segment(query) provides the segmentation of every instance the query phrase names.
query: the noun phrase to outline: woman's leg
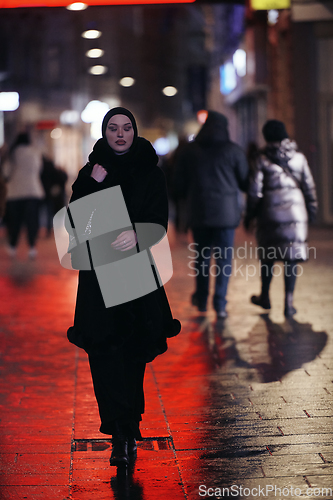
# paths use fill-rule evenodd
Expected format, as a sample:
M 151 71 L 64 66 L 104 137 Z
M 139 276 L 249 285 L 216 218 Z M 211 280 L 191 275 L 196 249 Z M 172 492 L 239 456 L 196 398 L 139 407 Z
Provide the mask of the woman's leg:
M 293 296 L 296 282 L 297 274 L 297 268 L 298 262 L 286 261 L 285 264 L 285 272 L 284 276 L 285 282 L 285 308 L 284 313 L 286 317 L 292 317 L 297 312 L 293 305 Z
M 261 296 L 251 296 L 251 302 L 256 305 L 263 307 L 265 309 L 269 309 L 271 308 L 269 296 L 269 290 L 273 274 L 274 260 L 263 260 L 260 262 L 261 282 Z
M 24 200 L 8 200 L 6 208 L 6 221 L 8 236 L 8 242 L 11 248 L 16 248 L 24 218 Z
M 196 245 L 195 249 L 199 254 L 195 261 L 195 270 L 196 274 L 195 278 L 196 282 L 196 290 L 192 297 L 192 304 L 197 306 L 199 311 L 203 312 L 207 310 L 207 303 L 209 292 L 210 263 L 211 257 L 211 249 L 213 238 L 213 228 L 207 227 L 196 227 L 192 228 L 193 238 Z
M 32 198 L 25 200 L 25 222 L 27 229 L 28 243 L 31 249 L 35 247 L 37 237 L 39 229 L 39 214 L 40 200 Z
M 139 428 L 139 423 L 141 419 L 141 414 L 144 413 L 144 401 L 143 382 L 146 363 L 136 362 L 127 356 L 123 349 L 117 349 L 115 353 L 107 354 L 109 353 L 89 354 L 89 360 L 95 394 L 99 409 L 101 421 L 100 432 L 113 435 L 117 430 L 120 425 L 126 436 L 138 439 L 142 439 Z
M 131 455 L 136 454 L 136 439 L 142 440 L 139 425 L 144 409 L 144 399 L 143 382 L 146 363 L 136 362 L 127 355 L 124 349 L 117 349 L 113 354 L 102 353 L 89 355 L 89 359 L 95 394 L 99 409 L 101 421 L 100 432 L 112 435 L 112 453 L 110 459 L 110 465 L 115 466 L 127 465 Z

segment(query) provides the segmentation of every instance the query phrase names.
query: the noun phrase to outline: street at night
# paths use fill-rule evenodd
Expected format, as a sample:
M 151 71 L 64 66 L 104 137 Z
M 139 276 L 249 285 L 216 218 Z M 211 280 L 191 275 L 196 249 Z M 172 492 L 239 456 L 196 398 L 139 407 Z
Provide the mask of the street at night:
M 228 319 L 217 321 L 210 304 L 206 314 L 197 312 L 189 302 L 194 285 L 188 265 L 191 256 L 189 236 L 176 234 L 171 224 L 169 231 L 174 273 L 166 288 L 174 316 L 182 322 L 182 333 L 169 341 L 169 350 L 147 365 L 145 381 L 146 409 L 141 427 L 144 440 L 138 443 L 137 457 L 125 473 L 109 466 L 111 440 L 99 431 L 99 418 L 86 353 L 68 342 L 65 334 L 73 319 L 77 278 L 77 272 L 64 269 L 59 264 L 53 238 L 40 237 L 37 260 L 28 260 L 23 242 L 15 259 L 6 256 L 2 246 L 1 269 L 1 413 L 0 436 L 1 466 L 1 500 L 96 500 L 127 499 L 136 500 L 220 498 L 332 498 L 333 362 L 333 302 L 332 230 L 312 228 L 308 245 L 317 251 L 303 267 L 304 273 L 298 280 L 295 296 L 296 316 L 288 320 L 283 317 L 283 278 L 275 278 L 271 291 L 272 310 L 268 313 L 249 302 L 249 297 L 258 291 L 257 261 L 244 256 L 245 241 L 250 246 L 251 236 L 238 229 L 236 233 L 236 258 L 228 292 Z

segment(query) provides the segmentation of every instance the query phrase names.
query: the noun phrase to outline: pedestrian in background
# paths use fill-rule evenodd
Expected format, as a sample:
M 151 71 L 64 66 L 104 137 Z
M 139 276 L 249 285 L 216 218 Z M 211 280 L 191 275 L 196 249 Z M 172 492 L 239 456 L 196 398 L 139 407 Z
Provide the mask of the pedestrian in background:
M 5 212 L 6 203 L 7 191 L 7 187 L 5 178 L 3 174 L 3 168 L 7 154 L 7 146 L 8 145 L 4 144 L 0 147 L 0 222 L 2 222 Z
M 56 167 L 52 159 L 44 155 L 43 154 L 42 162 L 43 160 L 43 165 L 41 173 L 41 179 L 45 195 L 43 202 L 45 208 L 47 237 L 51 235 L 54 215 L 60 210 L 62 209 L 65 204 L 65 189 L 68 176 L 66 172 L 63 169 Z
M 207 118 L 194 141 L 190 143 L 181 151 L 177 160 L 175 179 L 175 190 L 177 198 L 187 198 L 188 226 L 192 231 L 197 257 L 195 261 L 196 289 L 191 298 L 193 304 L 203 313 L 207 310 L 210 274 L 216 276 L 213 303 L 218 319 L 227 317 L 226 305 L 227 301 L 226 297 L 229 278 L 231 274 L 234 235 L 235 229 L 240 224 L 241 210 L 239 192 L 247 190 L 248 174 L 249 168 L 245 154 L 241 148 L 229 139 L 227 117 L 215 111 L 209 111 Z M 212 255 L 215 259 L 214 272 L 211 273 L 210 263 Z
M 247 205 L 247 212 L 244 222 L 246 229 L 250 227 L 252 219 L 256 219 L 256 233 L 259 257 L 261 262 L 261 295 L 251 297 L 252 303 L 267 309 L 271 308 L 269 293 L 270 284 L 273 276 L 273 268 L 276 261 L 284 261 L 285 299 L 284 315 L 291 318 L 296 312 L 293 303 L 293 297 L 297 274 L 297 266 L 308 259 L 307 235 L 308 231 L 308 221 L 316 220 L 317 202 L 315 184 L 308 163 L 304 155 L 298 151 L 296 143 L 290 140 L 283 122 L 276 120 L 269 120 L 264 126 L 262 131 L 267 144 L 259 156 L 257 161 L 256 170 L 250 180 Z
M 29 249 L 28 256 L 33 259 L 37 255 L 36 244 L 39 228 L 39 211 L 40 203 L 44 195 L 43 187 L 41 181 L 40 176 L 42 165 L 42 156 L 38 149 L 31 144 L 30 135 L 26 132 L 19 134 L 10 151 L 8 160 L 4 167 L 4 174 L 7 181 L 7 199 L 5 219 L 5 223 L 7 227 L 9 245 L 7 250 L 9 255 L 13 257 L 16 255 L 17 247 L 22 226 L 26 226 Z

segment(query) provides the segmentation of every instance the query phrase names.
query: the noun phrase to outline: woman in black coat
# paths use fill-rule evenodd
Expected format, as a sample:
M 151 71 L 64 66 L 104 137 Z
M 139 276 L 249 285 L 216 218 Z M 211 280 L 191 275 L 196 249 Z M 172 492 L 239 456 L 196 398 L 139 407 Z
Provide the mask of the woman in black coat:
M 251 296 L 251 302 L 266 309 L 270 309 L 269 288 L 274 272 L 274 262 L 279 261 L 284 261 L 285 297 L 285 307 L 284 312 L 286 317 L 291 317 L 297 312 L 293 305 L 293 295 L 298 271 L 297 266 L 308 259 L 308 248 L 307 244 L 308 222 L 315 219 L 317 207 L 316 189 L 312 175 L 305 156 L 297 150 L 297 144 L 289 139 L 284 124 L 277 120 L 270 120 L 263 126 L 263 134 L 267 144 L 258 157 L 256 170 L 253 175 L 249 185 L 247 212 L 245 219 L 245 227 L 249 228 L 252 219 L 256 218 L 257 228 L 258 255 L 261 262 L 261 273 L 262 287 L 260 296 Z
M 93 382 L 101 420 L 100 432 L 112 435 L 112 454 L 110 460 L 111 465 L 128 464 L 130 456 L 136 452 L 136 439 L 142 440 L 139 425 L 144 409 L 143 381 L 146 363 L 167 350 L 166 338 L 179 334 L 180 326 L 178 320 L 173 320 L 164 288 L 158 284 L 156 273 L 152 265 L 152 275 L 158 285 L 155 291 L 135 299 L 110 307 L 106 307 L 91 257 L 94 248 L 105 246 L 104 265 L 107 261 L 109 253 L 119 255 L 119 259 L 140 251 L 135 223 L 151 223 L 162 229 L 159 235 L 146 236 L 146 249 L 151 246 L 167 231 L 168 215 L 168 201 L 164 175 L 157 165 L 158 158 L 150 142 L 138 136 L 136 123 L 132 113 L 124 108 L 118 107 L 109 111 L 104 118 L 102 126 L 102 137 L 95 145 L 87 163 L 81 170 L 74 184 L 69 210 L 78 199 L 115 186 L 120 186 L 132 226 L 90 240 L 88 250 L 91 267 L 85 267 L 83 253 L 87 248 L 84 243 L 71 249 L 73 267 L 80 269 L 74 324 L 68 331 L 68 339 L 88 353 Z M 75 234 L 75 224 L 69 211 L 70 226 L 67 225 L 70 234 Z M 94 218 L 89 222 L 94 226 Z

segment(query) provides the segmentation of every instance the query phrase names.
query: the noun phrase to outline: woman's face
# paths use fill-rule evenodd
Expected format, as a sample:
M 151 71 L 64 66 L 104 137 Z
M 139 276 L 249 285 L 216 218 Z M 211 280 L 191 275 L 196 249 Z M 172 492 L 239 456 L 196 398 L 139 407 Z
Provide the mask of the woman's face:
M 125 115 L 118 114 L 111 117 L 107 125 L 105 133 L 106 138 L 109 145 L 115 152 L 122 154 L 126 153 L 132 145 L 134 137 L 134 131 L 131 120 Z

